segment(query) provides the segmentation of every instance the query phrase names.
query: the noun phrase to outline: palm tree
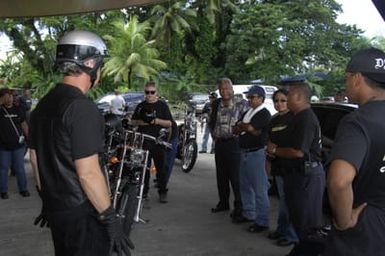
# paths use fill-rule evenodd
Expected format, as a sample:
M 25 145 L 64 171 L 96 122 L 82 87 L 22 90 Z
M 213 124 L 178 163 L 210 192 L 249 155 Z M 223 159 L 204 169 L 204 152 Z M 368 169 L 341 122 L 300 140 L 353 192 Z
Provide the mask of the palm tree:
M 174 3 L 170 2 L 166 5 L 155 5 L 151 11 L 151 20 L 154 24 L 152 32 L 151 37 L 159 39 L 165 43 L 168 47 L 170 46 L 171 38 L 174 34 L 179 34 L 185 31 L 190 33 L 195 26 L 191 19 L 196 18 L 197 14 L 195 10 L 186 7 L 179 1 L 175 1 Z
M 201 1 L 197 0 L 201 6 L 205 6 L 204 10 L 207 18 L 210 22 L 212 24 L 214 24 L 218 15 L 220 15 L 223 10 L 228 9 L 232 12 L 234 13 L 238 12 L 238 7 L 230 0 L 207 0 Z
M 158 75 L 159 71 L 167 67 L 166 63 L 158 59 L 159 54 L 157 50 L 154 46 L 155 40 L 147 41 L 146 36 L 151 29 L 148 22 L 139 23 L 136 16 L 132 16 L 128 24 L 127 25 L 120 21 L 113 24 L 116 29 L 115 36 L 107 35 L 103 37 L 109 42 L 110 53 L 111 57 L 107 61 L 103 70 L 103 73 L 107 75 L 114 75 L 114 82 L 123 81 L 128 83 L 128 87 L 130 90 L 132 84 L 132 80 L 134 76 L 143 78 L 149 80 L 154 76 Z

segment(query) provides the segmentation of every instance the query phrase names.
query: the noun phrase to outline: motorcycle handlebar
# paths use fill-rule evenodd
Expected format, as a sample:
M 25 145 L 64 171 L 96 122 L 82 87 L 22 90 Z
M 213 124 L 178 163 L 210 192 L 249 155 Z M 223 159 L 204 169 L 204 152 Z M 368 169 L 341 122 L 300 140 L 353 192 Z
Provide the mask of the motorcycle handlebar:
M 173 146 L 169 143 L 163 140 L 162 137 L 163 135 L 158 136 L 160 137 L 156 137 L 142 133 L 137 132 L 129 130 L 125 130 L 125 132 L 130 133 L 136 136 L 141 136 L 145 139 L 147 139 L 153 141 L 157 144 L 159 144 L 171 149 L 172 147 Z

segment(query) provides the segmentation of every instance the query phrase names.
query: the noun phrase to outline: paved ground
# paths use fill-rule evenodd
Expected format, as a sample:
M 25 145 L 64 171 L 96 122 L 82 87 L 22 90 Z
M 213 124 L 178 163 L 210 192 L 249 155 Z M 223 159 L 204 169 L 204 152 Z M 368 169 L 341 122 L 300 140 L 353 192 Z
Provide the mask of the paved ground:
M 291 249 L 276 247 L 273 242 L 266 238 L 267 233 L 257 234 L 251 234 L 246 231 L 248 224 L 231 224 L 229 216 L 229 212 L 212 214 L 209 209 L 217 203 L 214 156 L 210 154 L 201 154 L 198 158 L 196 165 L 190 174 L 186 174 L 180 171 L 180 164 L 177 159 L 169 187 L 169 204 L 159 204 L 155 188 L 150 191 L 150 200 L 146 202 L 141 216 L 150 221 L 145 224 L 135 224 L 132 233 L 132 239 L 136 246 L 133 255 L 138 256 L 213 256 L 217 255 L 232 256 L 276 256 L 285 255 Z M 40 200 L 33 187 L 30 166 L 27 160 L 26 163 L 32 197 L 24 198 L 17 194 L 15 177 L 10 177 L 10 200 L 0 200 L 0 256 L 38 256 L 53 255 L 53 250 L 49 229 L 41 229 L 32 225 L 33 219 L 40 211 Z M 271 198 L 271 228 L 275 228 L 277 207 L 277 202 L 276 198 Z

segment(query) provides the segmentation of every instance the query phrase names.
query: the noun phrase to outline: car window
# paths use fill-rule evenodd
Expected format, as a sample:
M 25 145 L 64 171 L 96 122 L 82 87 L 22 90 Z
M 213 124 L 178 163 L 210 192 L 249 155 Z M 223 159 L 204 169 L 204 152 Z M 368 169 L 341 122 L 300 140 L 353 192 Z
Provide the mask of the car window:
M 344 116 L 350 112 L 350 111 L 344 109 L 330 108 L 313 108 L 313 109 L 319 120 L 321 127 L 322 134 L 328 138 L 334 140 L 338 126 L 339 122 Z

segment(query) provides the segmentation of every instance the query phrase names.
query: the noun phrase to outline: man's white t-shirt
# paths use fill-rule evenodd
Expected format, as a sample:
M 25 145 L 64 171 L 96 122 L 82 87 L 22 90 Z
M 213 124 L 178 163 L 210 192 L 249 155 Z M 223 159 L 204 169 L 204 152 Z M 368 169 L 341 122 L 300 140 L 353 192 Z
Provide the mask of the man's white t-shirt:
M 125 106 L 125 102 L 124 98 L 120 95 L 116 95 L 111 101 L 111 112 L 114 114 L 118 115 L 122 115 L 124 113 L 123 111 Z

